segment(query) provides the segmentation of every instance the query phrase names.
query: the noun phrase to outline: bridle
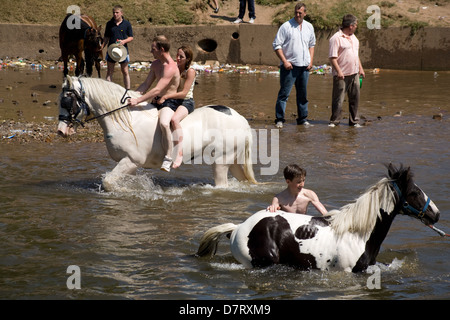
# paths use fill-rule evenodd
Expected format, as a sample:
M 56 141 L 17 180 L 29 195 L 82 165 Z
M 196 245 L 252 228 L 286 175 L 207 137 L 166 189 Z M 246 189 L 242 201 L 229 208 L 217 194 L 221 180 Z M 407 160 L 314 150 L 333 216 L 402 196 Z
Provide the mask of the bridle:
M 450 234 L 447 233 L 435 227 L 434 225 L 425 223 L 422 219 L 430 203 L 431 200 L 428 196 L 426 202 L 422 210 L 418 210 L 410 205 L 408 203 L 402 194 L 399 187 L 398 186 L 395 182 L 391 182 L 395 190 L 396 191 L 401 202 L 403 202 L 402 205 L 403 209 L 414 215 L 418 215 L 416 216 L 429 227 L 436 232 L 442 237 L 450 237 Z
M 72 96 L 71 98 L 64 96 L 61 100 L 61 107 L 67 111 L 69 115 L 59 115 L 59 120 L 67 122 L 73 124 L 77 123 L 84 127 L 84 123 L 92 121 L 96 119 L 102 118 L 122 109 L 127 108 L 130 104 L 125 104 L 127 99 L 130 99 L 131 97 L 127 95 L 129 89 L 126 89 L 120 101 L 122 106 L 110 111 L 100 115 L 89 118 L 84 121 L 77 119 L 79 113 L 83 110 L 87 117 L 91 114 L 89 105 L 85 98 L 85 92 L 81 81 L 79 78 L 80 88 L 80 94 L 75 89 L 63 88 L 63 94 L 67 92 Z
M 398 186 L 395 182 L 391 182 L 394 188 L 397 193 L 399 198 L 402 203 L 402 205 L 403 209 L 412 214 L 415 215 L 421 220 L 424 216 L 425 212 L 427 209 L 431 200 L 428 196 L 427 198 L 428 198 L 422 210 L 419 211 L 419 210 L 413 207 L 407 202 Z
M 80 86 L 80 90 L 81 94 L 76 91 L 75 89 L 63 88 L 63 96 L 61 99 L 61 108 L 65 109 L 68 113 L 68 116 L 64 115 L 59 115 L 59 120 L 62 121 L 68 122 L 72 124 L 78 123 L 84 127 L 84 123 L 80 120 L 77 119 L 79 113 L 83 110 L 88 117 L 90 114 L 90 109 L 88 104 L 85 99 L 85 92 L 81 81 L 79 79 Z M 64 94 L 69 93 L 70 97 L 68 97 Z

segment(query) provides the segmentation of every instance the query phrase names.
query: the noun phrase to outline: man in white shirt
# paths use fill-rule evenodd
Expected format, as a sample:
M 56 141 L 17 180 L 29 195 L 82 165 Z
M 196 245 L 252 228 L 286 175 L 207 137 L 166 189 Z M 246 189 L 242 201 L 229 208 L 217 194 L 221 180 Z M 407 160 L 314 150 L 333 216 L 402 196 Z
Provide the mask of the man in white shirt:
M 284 23 L 279 29 L 273 43 L 273 48 L 280 60 L 280 89 L 278 95 L 275 109 L 276 113 L 275 123 L 278 128 L 282 128 L 285 121 L 285 114 L 286 104 L 293 86 L 295 83 L 297 98 L 297 124 L 302 125 L 309 125 L 307 120 L 308 112 L 307 87 L 309 76 L 309 71 L 312 67 L 316 40 L 312 24 L 304 20 L 306 13 L 306 5 L 303 3 L 297 3 L 295 7 L 295 17 Z

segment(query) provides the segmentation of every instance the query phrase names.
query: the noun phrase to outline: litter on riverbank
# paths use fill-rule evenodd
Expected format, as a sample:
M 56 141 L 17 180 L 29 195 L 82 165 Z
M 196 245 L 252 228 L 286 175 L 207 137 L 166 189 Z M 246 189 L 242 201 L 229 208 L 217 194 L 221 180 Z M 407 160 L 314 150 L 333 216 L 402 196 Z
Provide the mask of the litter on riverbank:
M 279 76 L 279 70 L 278 66 L 257 66 L 233 64 L 221 64 L 217 61 L 210 60 L 203 63 L 197 62 L 193 62 L 192 67 L 199 73 L 225 73 L 248 74 L 265 74 Z M 22 68 L 32 70 L 41 71 L 47 69 L 53 70 L 55 69 L 63 71 L 63 63 L 60 61 L 36 61 L 20 58 L 7 58 L 0 59 L 0 70 L 4 68 Z M 135 72 L 149 71 L 151 66 L 151 62 L 145 61 L 135 62 L 129 64 L 129 70 Z M 325 65 L 313 66 L 310 73 L 321 75 L 331 73 L 331 66 Z M 73 72 L 76 67 L 76 62 L 71 58 L 68 65 L 69 72 Z M 107 69 L 106 61 L 101 61 L 100 65 L 102 69 Z M 117 63 L 116 68 L 120 67 Z

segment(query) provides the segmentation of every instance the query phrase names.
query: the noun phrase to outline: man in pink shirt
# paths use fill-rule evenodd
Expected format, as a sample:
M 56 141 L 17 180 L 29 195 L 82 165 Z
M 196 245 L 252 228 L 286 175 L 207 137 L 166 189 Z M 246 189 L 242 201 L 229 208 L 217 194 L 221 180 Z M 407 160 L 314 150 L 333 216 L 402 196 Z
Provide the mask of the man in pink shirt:
M 359 106 L 360 87 L 359 76 L 366 77 L 358 55 L 359 47 L 359 41 L 354 34 L 357 27 L 357 18 L 349 14 L 343 17 L 341 29 L 332 36 L 329 41 L 329 57 L 333 72 L 332 112 L 329 125 L 330 127 L 334 127 L 340 123 L 342 112 L 342 107 L 346 93 L 348 95 L 349 105 L 349 126 L 359 127 L 358 104 Z

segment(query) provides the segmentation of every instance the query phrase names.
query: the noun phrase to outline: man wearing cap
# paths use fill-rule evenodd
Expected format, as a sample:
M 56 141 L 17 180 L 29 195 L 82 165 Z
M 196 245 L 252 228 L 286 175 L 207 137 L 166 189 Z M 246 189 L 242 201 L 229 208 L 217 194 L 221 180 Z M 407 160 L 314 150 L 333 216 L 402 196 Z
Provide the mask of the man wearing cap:
M 129 57 L 127 44 L 133 40 L 133 31 L 130 22 L 123 18 L 123 11 L 121 6 L 119 4 L 113 8 L 113 16 L 110 21 L 107 22 L 104 37 L 104 45 L 108 44 L 108 51 L 106 56 L 107 66 L 107 73 L 106 80 L 111 81 L 113 74 L 116 61 L 120 63 L 121 69 L 123 75 L 124 85 L 126 89 L 130 89 L 130 79 L 128 69 L 128 62 L 130 61 Z

